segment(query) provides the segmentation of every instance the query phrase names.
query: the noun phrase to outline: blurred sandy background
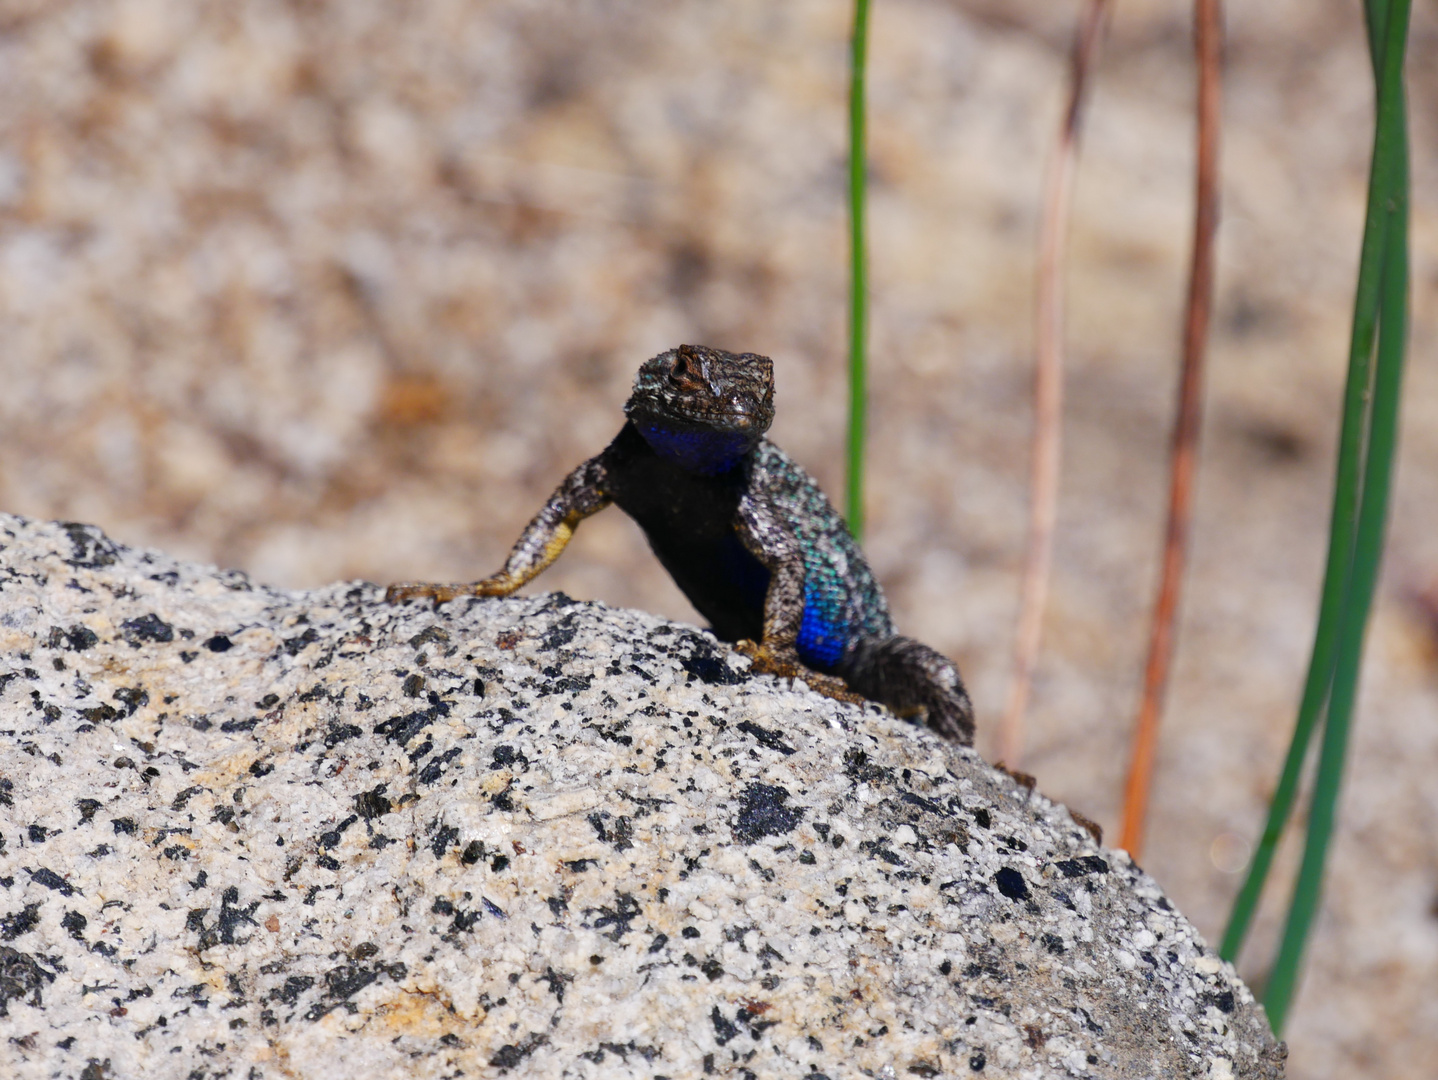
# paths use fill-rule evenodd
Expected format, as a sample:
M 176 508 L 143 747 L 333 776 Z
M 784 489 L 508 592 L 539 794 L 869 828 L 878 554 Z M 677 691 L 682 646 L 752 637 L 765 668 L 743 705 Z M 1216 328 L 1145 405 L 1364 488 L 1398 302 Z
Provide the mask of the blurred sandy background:
M 638 361 L 684 340 L 773 355 L 779 377 L 776 438 L 837 494 L 842 484 L 845 313 L 844 132 L 849 5 L 841 0 L 667 4 L 360 0 L 0 0 L 0 510 L 97 522 L 113 535 L 301 587 L 342 578 L 468 580 L 493 570 L 558 478 L 612 437 Z M 1145 863 L 1210 939 L 1216 939 L 1287 740 L 1315 614 L 1370 135 L 1370 84 L 1358 0 L 1276 0 L 1230 6 L 1224 217 L 1197 536 Z M 972 683 L 985 746 L 1005 693 L 1025 508 L 1034 233 L 1041 171 L 1060 101 L 1075 0 L 880 0 L 874 16 L 871 65 L 873 397 L 868 548 L 903 628 L 956 657 Z M 1045 790 L 1114 829 L 1157 559 L 1191 200 L 1192 77 L 1186 0 L 1121 0 L 1103 60 L 1078 187 L 1071 278 L 1071 364 L 1058 564 L 1026 763 Z M 1391 551 L 1374 629 L 1337 854 L 1305 984 L 1287 1032 L 1294 1078 L 1438 1076 L 1438 621 L 1413 597 L 1438 579 L 1438 222 L 1438 4 L 1418 0 L 1411 48 L 1415 216 L 1413 350 Z M 615 511 L 590 521 L 541 586 L 693 619 L 628 521 Z M 1261 982 L 1277 926 L 1272 903 L 1241 969 Z

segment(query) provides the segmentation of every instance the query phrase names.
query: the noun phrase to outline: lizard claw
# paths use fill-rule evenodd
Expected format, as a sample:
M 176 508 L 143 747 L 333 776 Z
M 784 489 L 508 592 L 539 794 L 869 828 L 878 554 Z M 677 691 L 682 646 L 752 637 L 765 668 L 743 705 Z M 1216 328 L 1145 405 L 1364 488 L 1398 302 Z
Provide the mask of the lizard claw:
M 842 679 L 806 668 L 796 657 L 790 658 L 778 655 L 768 646 L 748 639 L 743 639 L 733 644 L 734 649 L 751 660 L 751 673 L 766 674 L 803 681 L 810 689 L 838 701 L 859 705 L 868 699 L 852 691 Z
M 762 643 L 757 643 L 749 639 L 742 639 L 733 645 L 736 651 L 750 659 L 751 663 L 751 672 L 755 674 L 766 674 L 788 678 L 807 678 L 808 674 L 796 658 L 787 658 L 776 654 L 773 649 Z

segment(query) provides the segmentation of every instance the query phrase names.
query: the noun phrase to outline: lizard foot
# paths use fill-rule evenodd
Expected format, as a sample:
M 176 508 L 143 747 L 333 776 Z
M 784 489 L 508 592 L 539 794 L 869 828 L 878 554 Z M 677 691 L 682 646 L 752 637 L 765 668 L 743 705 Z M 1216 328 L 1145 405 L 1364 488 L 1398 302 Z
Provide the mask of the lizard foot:
M 424 583 L 394 583 L 387 588 L 385 598 L 386 603 L 397 603 L 412 599 L 430 598 L 436 606 L 451 600 L 459 596 L 472 594 L 472 586 L 464 585 L 444 585 Z
M 863 704 L 867 699 L 851 690 L 842 679 L 806 668 L 796 657 L 785 657 L 778 655 L 769 647 L 745 638 L 733 644 L 734 649 L 751 660 L 751 671 L 758 674 L 769 674 L 784 678 L 801 680 L 814 691 L 838 701 L 854 704 Z

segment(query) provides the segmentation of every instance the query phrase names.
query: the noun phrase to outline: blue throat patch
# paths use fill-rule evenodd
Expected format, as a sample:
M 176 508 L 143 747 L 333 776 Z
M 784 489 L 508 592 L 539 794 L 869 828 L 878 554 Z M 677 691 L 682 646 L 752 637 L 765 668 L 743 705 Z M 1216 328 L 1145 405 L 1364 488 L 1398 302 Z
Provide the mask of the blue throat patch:
M 702 429 L 678 429 L 647 422 L 640 422 L 634 425 L 655 452 L 688 472 L 706 476 L 713 476 L 729 471 L 747 454 L 751 447 L 750 439 L 742 433 L 717 431 Z

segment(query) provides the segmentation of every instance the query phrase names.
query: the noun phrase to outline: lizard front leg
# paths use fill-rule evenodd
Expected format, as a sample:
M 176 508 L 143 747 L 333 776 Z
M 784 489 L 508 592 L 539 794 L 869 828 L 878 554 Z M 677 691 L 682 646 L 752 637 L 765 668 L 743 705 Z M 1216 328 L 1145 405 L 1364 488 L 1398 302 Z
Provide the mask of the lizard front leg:
M 581 464 L 562 483 L 526 528 L 512 549 L 504 567 L 499 573 L 470 584 L 395 583 L 387 588 L 385 601 L 396 602 L 414 598 L 430 598 L 437 604 L 462 596 L 500 597 L 509 595 L 537 576 L 561 554 L 581 521 L 609 505 L 612 500 L 605 490 L 607 478 L 603 458 L 601 454 Z
M 811 689 L 840 701 L 859 704 L 866 699 L 849 688 L 843 679 L 816 671 L 804 665 L 797 652 L 797 641 L 804 610 L 805 565 L 797 544 L 768 511 L 747 495 L 740 503 L 737 529 L 741 542 L 771 572 L 765 599 L 761 642 L 742 640 L 735 644 L 735 650 L 750 658 L 752 671 L 803 680 Z

